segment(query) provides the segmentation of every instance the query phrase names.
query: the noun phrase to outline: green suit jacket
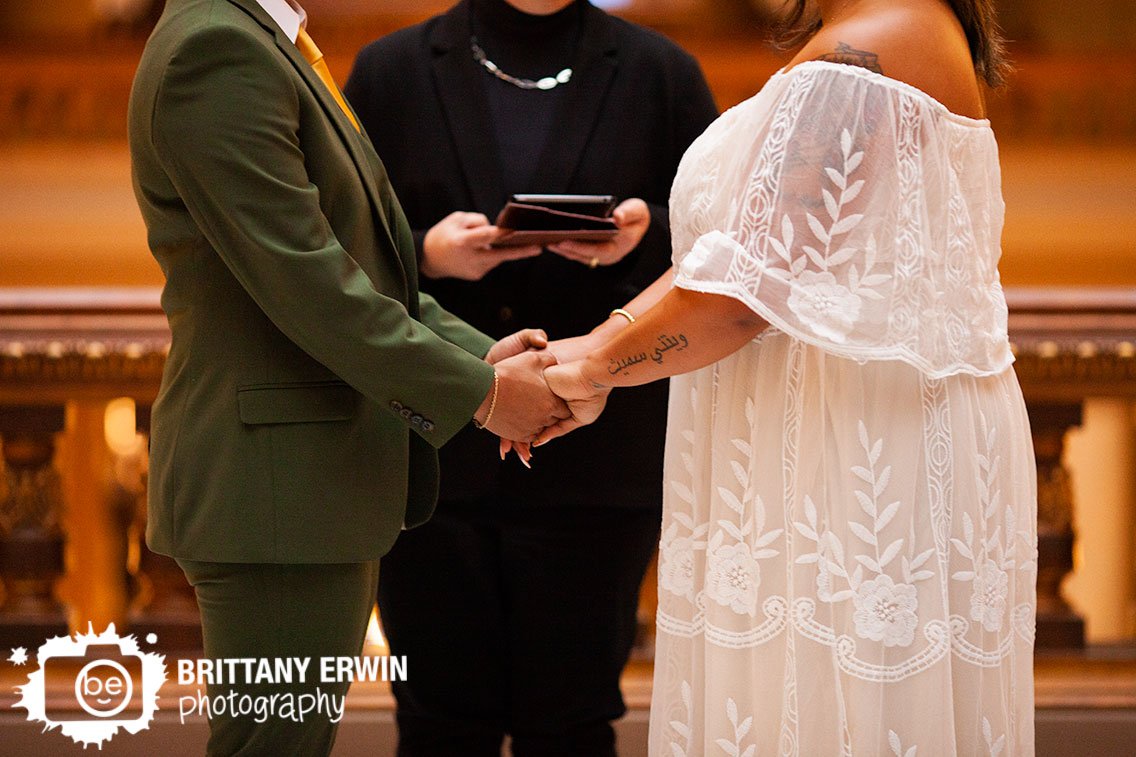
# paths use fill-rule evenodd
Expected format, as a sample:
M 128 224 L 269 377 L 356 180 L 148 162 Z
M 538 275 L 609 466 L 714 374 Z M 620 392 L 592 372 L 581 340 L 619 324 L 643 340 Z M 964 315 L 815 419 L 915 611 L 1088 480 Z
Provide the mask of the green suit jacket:
M 161 300 L 172 330 L 172 344 L 152 418 L 148 543 L 157 552 L 193 560 L 247 562 L 349 562 L 375 559 L 387 551 L 401 528 L 423 522 L 432 513 L 437 489 L 437 448 L 467 423 L 492 386 L 492 369 L 481 360 L 493 341 L 449 314 L 419 290 L 412 236 L 382 164 L 365 135 L 358 134 L 314 71 L 255 0 L 170 0 L 140 60 L 131 97 L 129 129 L 135 188 L 153 253 L 167 277 Z

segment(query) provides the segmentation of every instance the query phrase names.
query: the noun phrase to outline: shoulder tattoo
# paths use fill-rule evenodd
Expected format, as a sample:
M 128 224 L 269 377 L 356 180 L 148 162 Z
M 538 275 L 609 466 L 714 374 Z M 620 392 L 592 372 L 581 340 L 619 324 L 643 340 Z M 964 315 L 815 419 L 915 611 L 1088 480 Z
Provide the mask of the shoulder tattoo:
M 838 42 L 837 46 L 835 51 L 818 56 L 816 60 L 852 65 L 864 68 L 879 74 L 883 73 L 878 61 L 878 54 L 871 52 L 856 49 L 844 42 Z

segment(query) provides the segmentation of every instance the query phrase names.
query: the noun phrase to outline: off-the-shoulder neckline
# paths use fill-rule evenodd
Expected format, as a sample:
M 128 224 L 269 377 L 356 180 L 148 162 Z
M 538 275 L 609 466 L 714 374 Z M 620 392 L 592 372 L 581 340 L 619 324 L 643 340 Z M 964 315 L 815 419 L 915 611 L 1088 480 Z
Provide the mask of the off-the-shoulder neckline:
M 923 100 L 945 117 L 963 125 L 979 127 L 990 127 L 989 118 L 975 118 L 956 113 L 928 93 L 908 83 L 859 66 L 829 61 L 811 60 L 802 62 L 791 67 L 784 67 L 775 72 L 774 77 L 786 77 L 803 68 L 823 68 L 860 77 L 873 82 L 896 89 Z

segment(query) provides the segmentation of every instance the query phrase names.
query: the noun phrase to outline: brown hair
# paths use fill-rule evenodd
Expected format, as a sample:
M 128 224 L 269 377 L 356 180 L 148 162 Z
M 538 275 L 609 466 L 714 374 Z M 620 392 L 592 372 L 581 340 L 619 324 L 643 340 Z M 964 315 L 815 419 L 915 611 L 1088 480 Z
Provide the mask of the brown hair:
M 1012 68 L 1005 54 L 1004 41 L 996 19 L 995 0 L 946 0 L 963 26 L 968 42 L 976 72 L 990 87 L 999 87 L 1005 83 L 1006 77 Z M 821 20 L 808 15 L 807 0 L 789 0 L 790 8 L 789 13 L 778 35 L 782 44 L 792 47 L 802 43 L 820 28 Z

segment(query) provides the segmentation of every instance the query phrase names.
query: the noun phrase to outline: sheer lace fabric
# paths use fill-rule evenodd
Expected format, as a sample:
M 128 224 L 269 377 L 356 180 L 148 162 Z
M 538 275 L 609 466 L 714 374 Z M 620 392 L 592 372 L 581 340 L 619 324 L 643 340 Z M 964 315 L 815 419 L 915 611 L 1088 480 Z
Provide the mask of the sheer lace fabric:
M 673 187 L 671 202 L 676 271 L 685 287 L 735 295 L 783 331 L 837 354 L 855 358 L 904 360 L 932 375 L 999 373 L 1012 362 L 1006 335 L 1006 308 L 996 269 L 1003 217 L 996 143 L 987 124 L 953 115 L 919 91 L 861 68 L 814 62 L 774 76 L 762 92 L 723 115 L 688 151 Z
M 663 532 L 660 546 L 658 640 L 650 735 L 652 755 L 1028 755 L 1033 753 L 1032 655 L 1036 572 L 1036 484 L 1028 421 L 1010 361 L 1005 308 L 996 270 L 1002 215 L 996 145 L 987 123 L 954 116 L 920 91 L 865 70 L 813 62 L 774 76 L 760 94 L 723 115 L 686 153 L 671 195 L 677 286 L 736 297 L 772 324 L 757 340 L 717 364 L 671 381 Z

